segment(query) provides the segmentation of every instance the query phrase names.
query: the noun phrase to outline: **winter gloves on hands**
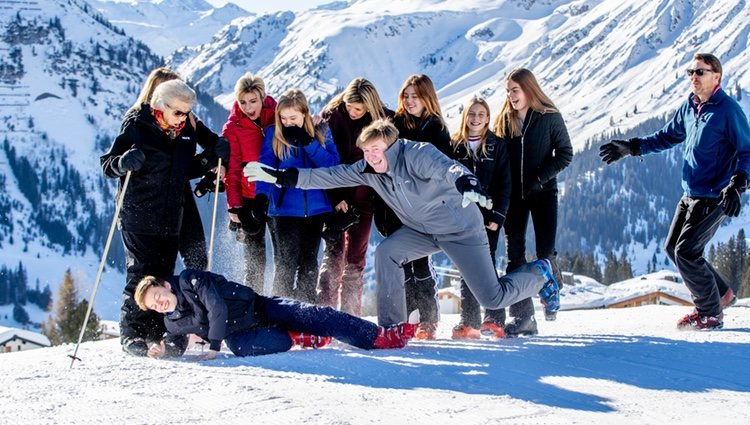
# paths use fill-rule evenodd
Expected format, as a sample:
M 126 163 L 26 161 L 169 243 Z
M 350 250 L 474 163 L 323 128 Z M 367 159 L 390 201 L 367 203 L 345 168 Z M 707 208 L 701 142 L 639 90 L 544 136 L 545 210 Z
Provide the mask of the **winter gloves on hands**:
M 720 198 L 720 205 L 727 216 L 732 217 L 737 217 L 739 214 L 741 206 L 741 194 L 747 189 L 748 183 L 747 177 L 744 173 L 738 172 L 733 175 L 728 185 L 721 191 Z
M 481 207 L 491 210 L 492 208 L 492 200 L 483 189 L 477 177 L 470 175 L 463 175 L 457 179 L 455 183 L 457 189 L 463 196 L 462 203 L 462 207 L 466 208 L 470 203 L 475 202 Z
M 245 176 L 250 182 L 255 181 L 260 181 L 275 184 L 284 187 L 296 187 L 299 171 L 293 167 L 286 169 L 275 169 L 258 162 L 250 162 L 245 166 L 243 171 Z
M 285 139 L 293 146 L 299 147 L 303 147 L 307 145 L 313 141 L 313 137 L 308 134 L 304 128 L 293 125 L 294 126 L 282 126 L 282 133 Z
M 117 162 L 117 170 L 119 174 L 123 175 L 130 171 L 137 171 L 141 169 L 145 161 L 145 155 L 142 150 L 136 148 L 132 148 L 122 154 Z
M 608 143 L 601 146 L 599 154 L 602 160 L 608 164 L 611 164 L 619 160 L 628 155 L 635 156 L 641 156 L 640 145 L 640 140 L 636 138 L 632 138 L 627 141 L 621 140 L 612 140 Z

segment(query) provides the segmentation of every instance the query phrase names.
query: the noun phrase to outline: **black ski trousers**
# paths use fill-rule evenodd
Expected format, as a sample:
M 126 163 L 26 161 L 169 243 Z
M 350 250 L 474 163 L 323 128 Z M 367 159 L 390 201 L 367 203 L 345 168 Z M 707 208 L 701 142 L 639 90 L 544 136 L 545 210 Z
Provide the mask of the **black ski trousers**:
M 683 197 L 678 203 L 666 241 L 665 248 L 667 254 L 676 266 L 692 296 L 698 313 L 702 315 L 718 316 L 722 310 L 720 304 L 720 296 L 727 291 L 728 285 L 724 280 L 704 257 L 705 247 L 714 235 L 726 217 L 717 199 Z
M 508 262 L 505 273 L 509 273 L 526 263 L 526 235 L 529 216 L 532 220 L 534 229 L 536 252 L 536 259 L 546 258 L 552 263 L 553 269 L 557 271 L 555 243 L 556 239 L 558 200 L 556 189 L 529 194 L 522 198 L 516 196 L 512 197 L 504 226 L 506 237 L 506 250 Z M 519 318 L 530 317 L 534 315 L 533 301 L 529 298 L 511 305 L 509 309 L 510 315 Z M 505 312 L 493 311 L 488 311 L 487 315 L 499 321 L 505 319 Z M 560 276 L 556 276 L 559 280 Z

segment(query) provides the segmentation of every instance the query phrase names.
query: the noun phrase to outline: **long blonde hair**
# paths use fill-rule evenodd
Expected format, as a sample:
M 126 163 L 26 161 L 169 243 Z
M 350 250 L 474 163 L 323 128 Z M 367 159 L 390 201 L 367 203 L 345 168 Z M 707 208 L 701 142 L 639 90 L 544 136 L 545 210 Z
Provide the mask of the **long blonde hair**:
M 506 83 L 512 81 L 518 84 L 526 97 L 530 109 L 542 114 L 559 111 L 549 97 L 543 92 L 532 72 L 524 68 L 517 68 L 510 73 L 506 79 Z M 497 135 L 504 138 L 517 137 L 522 135 L 522 126 L 518 121 L 518 113 L 513 108 L 509 97 L 507 97 L 493 125 L 493 132 Z
M 435 88 L 432 81 L 427 75 L 421 74 L 414 74 L 405 81 L 399 93 L 398 103 L 395 115 L 403 118 L 406 128 L 411 129 L 415 129 L 418 124 L 417 120 L 412 115 L 408 113 L 404 105 L 404 94 L 408 87 L 412 86 L 425 108 L 420 119 L 431 116 L 437 118 L 445 128 L 445 123 L 442 114 Z
M 352 80 L 344 90 L 333 98 L 326 106 L 323 110 L 332 111 L 343 103 L 346 104 L 358 103 L 363 104 L 368 113 L 370 114 L 372 121 L 379 119 L 387 118 L 384 111 L 385 107 L 375 87 L 371 82 L 364 78 L 360 77 Z
M 293 109 L 301 113 L 304 117 L 303 129 L 320 143 L 321 146 L 325 146 L 325 136 L 322 130 L 315 128 L 310 111 L 309 105 L 302 91 L 295 89 L 287 91 L 279 98 L 275 112 L 275 128 L 272 148 L 276 157 L 283 159 L 290 155 L 292 146 L 283 135 L 283 126 L 280 116 L 280 112 L 285 109 Z
M 137 99 L 130 109 L 130 110 L 139 109 L 143 103 L 150 104 L 155 88 L 162 83 L 172 80 L 180 79 L 180 76 L 174 71 L 166 67 L 160 67 L 153 70 L 146 79 Z
M 466 104 L 463 111 L 461 120 L 459 130 L 452 135 L 451 144 L 455 152 L 462 144 L 470 155 L 474 155 L 474 151 L 470 147 L 469 142 L 468 115 L 471 108 L 475 105 L 480 105 L 486 110 L 488 118 L 488 124 L 484 129 L 480 137 L 479 148 L 484 156 L 486 156 L 486 144 L 487 134 L 489 130 L 489 126 L 490 108 L 487 102 L 481 97 L 477 96 L 473 96 Z

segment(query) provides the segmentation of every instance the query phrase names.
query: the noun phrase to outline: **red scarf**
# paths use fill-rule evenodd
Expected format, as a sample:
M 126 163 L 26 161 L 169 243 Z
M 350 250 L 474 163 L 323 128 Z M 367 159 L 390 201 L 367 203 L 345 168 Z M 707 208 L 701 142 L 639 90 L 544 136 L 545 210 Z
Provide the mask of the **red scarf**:
M 173 141 L 181 132 L 185 126 L 186 120 L 181 122 L 175 126 L 171 126 L 165 121 L 163 111 L 157 109 L 153 109 L 153 114 L 155 118 L 157 123 L 162 131 Z

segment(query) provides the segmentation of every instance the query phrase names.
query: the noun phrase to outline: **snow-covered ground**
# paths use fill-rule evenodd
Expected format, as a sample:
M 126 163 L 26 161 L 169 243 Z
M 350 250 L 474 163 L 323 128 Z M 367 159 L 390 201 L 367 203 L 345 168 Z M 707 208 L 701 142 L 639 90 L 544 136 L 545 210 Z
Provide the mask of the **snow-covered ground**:
M 132 423 L 155 424 L 241 424 L 496 424 L 576 423 L 617 424 L 747 424 L 750 412 L 750 298 L 727 310 L 724 330 L 711 332 L 678 332 L 673 325 L 678 317 L 690 311 L 689 307 L 651 306 L 626 309 L 562 311 L 555 322 L 540 322 L 540 336 L 502 341 L 452 342 L 449 331 L 459 318 L 454 315 L 443 315 L 437 341 L 412 343 L 404 350 L 364 351 L 344 345 L 251 358 L 238 358 L 228 353 L 211 362 L 196 363 L 194 350 L 185 359 L 168 361 L 129 357 L 122 353 L 116 340 L 82 344 L 79 354 L 83 361 L 70 368 L 71 345 L 2 355 L 0 365 L 2 400 L 0 404 L 0 423 L 48 424 Z

